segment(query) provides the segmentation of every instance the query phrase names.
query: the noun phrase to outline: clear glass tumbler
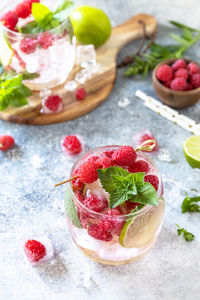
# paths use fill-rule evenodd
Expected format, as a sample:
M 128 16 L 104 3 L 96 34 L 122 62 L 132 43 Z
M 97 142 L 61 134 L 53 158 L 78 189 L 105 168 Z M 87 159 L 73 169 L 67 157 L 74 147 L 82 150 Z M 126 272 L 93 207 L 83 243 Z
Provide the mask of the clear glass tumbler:
M 165 205 L 162 180 L 158 170 L 153 162 L 148 156 L 141 152 L 137 152 L 137 160 L 143 160 L 147 162 L 150 169 L 149 174 L 156 175 L 159 180 L 159 186 L 157 192 L 158 202 L 158 206 L 145 205 L 143 208 L 133 213 L 119 215 L 115 216 L 105 217 L 106 211 L 99 213 L 93 211 L 84 206 L 80 199 L 79 195 L 73 191 L 72 184 L 68 183 L 66 192 L 65 203 L 66 212 L 69 231 L 72 238 L 77 247 L 82 250 L 85 255 L 94 260 L 100 263 L 111 265 L 117 265 L 129 263 L 140 258 L 151 249 L 157 238 L 162 225 Z M 75 169 L 82 163 L 92 156 L 99 156 L 104 152 L 118 149 L 121 146 L 107 146 L 92 150 L 86 154 L 76 162 L 72 169 L 71 176 L 72 176 Z M 87 191 L 106 197 L 108 197 L 100 184 L 99 179 L 95 183 L 87 185 L 83 188 Z M 103 221 L 108 227 L 108 231 L 112 226 L 112 235 L 108 232 L 102 236 L 98 236 L 98 231 L 95 231 L 95 238 L 92 230 L 97 230 L 100 223 Z
M 75 63 L 76 51 L 76 47 L 75 36 L 71 39 L 66 27 L 68 21 L 67 19 L 52 30 L 40 33 L 30 34 L 26 34 L 9 30 L 8 28 L 0 24 L 0 30 L 7 39 L 13 51 L 13 57 L 9 66 L 19 73 L 25 69 L 31 73 L 38 73 L 39 77 L 32 80 L 26 80 L 26 85 L 33 90 L 41 90 L 47 88 L 52 88 L 64 82 L 67 78 Z M 2 15 L 15 7 L 20 1 L 9 1 L 2 9 L 1 7 L 0 15 Z M 28 22 L 33 20 L 32 16 L 25 19 L 19 19 L 19 22 Z M 55 5 L 55 1 L 48 1 L 46 5 L 49 7 L 49 3 Z M 44 0 L 43 4 L 45 4 Z

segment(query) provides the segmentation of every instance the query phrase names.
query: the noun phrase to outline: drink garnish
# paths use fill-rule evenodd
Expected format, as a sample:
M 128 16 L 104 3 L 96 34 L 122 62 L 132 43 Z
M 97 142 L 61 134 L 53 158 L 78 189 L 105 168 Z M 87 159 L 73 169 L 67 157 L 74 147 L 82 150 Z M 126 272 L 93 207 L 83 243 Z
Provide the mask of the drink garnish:
M 200 196 L 198 197 L 189 197 L 187 193 L 185 193 L 186 195 L 185 199 L 183 200 L 181 208 L 182 208 L 182 213 L 191 212 L 200 212 L 200 205 L 197 204 L 197 202 L 200 202 Z
M 189 232 L 183 228 L 182 228 L 177 224 L 175 225 L 178 227 L 177 231 L 179 236 L 183 235 L 183 236 L 187 242 L 192 241 L 196 238 L 195 237 L 191 232 Z

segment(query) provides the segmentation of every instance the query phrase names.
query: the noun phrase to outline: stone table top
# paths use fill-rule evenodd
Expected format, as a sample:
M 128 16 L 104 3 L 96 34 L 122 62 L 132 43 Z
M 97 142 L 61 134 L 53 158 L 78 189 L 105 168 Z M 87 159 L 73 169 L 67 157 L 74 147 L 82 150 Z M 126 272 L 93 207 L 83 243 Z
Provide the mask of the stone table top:
M 16 141 L 16 146 L 9 151 L 0 154 L 0 270 L 0 300 L 44 300 L 48 299 L 57 300 L 72 299 L 147 300 L 173 299 L 180 300 L 196 300 L 200 298 L 200 262 L 199 258 L 200 250 L 200 219 L 198 213 L 182 215 L 180 208 L 183 197 L 183 190 L 199 187 L 198 181 L 200 177 L 198 170 L 194 170 L 186 163 L 182 149 L 182 145 L 185 139 L 190 136 L 188 132 L 163 118 L 144 106 L 143 102 L 135 97 L 135 92 L 138 88 L 150 95 L 155 96 L 149 75 L 145 80 L 139 77 L 128 79 L 123 76 L 124 69 L 120 69 L 117 74 L 117 78 L 114 90 L 105 102 L 92 112 L 78 119 L 69 122 L 48 126 L 30 126 L 13 124 L 0 121 L 0 134 L 10 134 L 14 136 Z M 130 144 L 134 133 L 145 128 L 150 128 L 156 137 L 161 149 L 170 156 L 169 161 L 163 161 L 162 155 L 154 157 L 168 187 L 166 195 L 166 209 L 164 223 L 158 239 L 152 250 L 140 260 L 132 264 L 118 267 L 101 265 L 89 260 L 75 247 L 68 233 L 66 222 L 62 207 L 64 188 L 54 189 L 53 184 L 65 178 L 69 172 L 73 162 L 67 160 L 62 153 L 60 142 L 65 135 L 72 134 L 78 134 L 84 137 L 88 149 L 103 145 L 114 144 Z M 167 22 L 171 19 L 186 23 L 191 26 L 199 27 L 199 0 L 188 1 L 184 0 L 171 1 L 167 0 L 137 1 L 124 0 L 106 1 L 89 0 L 76 2 L 99 6 L 104 9 L 111 19 L 112 25 L 116 26 L 135 14 L 145 12 L 154 15 L 159 23 L 159 33 L 158 40 L 163 43 L 169 41 L 167 36 L 172 27 Z M 32 268 L 23 255 L 22 244 L 24 237 L 33 233 L 45 234 L 52 240 L 56 254 L 52 261 L 37 268 Z M 179 224 L 195 234 L 196 238 L 193 242 L 187 243 L 182 237 L 178 237 L 175 224 Z M 200 118 L 200 103 L 190 108 L 183 110 L 183 113 L 199 122 Z M 122 50 L 118 58 L 119 60 L 128 53 L 134 53 L 139 43 L 135 42 Z M 198 61 L 200 57 L 197 47 L 190 50 L 189 55 Z M 129 106 L 122 108 L 118 103 L 126 97 L 130 100 Z M 1 4 L 7 1 L 3 0 Z

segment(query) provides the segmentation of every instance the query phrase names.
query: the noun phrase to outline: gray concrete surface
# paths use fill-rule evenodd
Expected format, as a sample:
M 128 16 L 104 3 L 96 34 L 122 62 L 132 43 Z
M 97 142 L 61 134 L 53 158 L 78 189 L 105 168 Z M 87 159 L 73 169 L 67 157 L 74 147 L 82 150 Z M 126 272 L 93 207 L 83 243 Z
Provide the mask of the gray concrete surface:
M 0 121 L 0 134 L 10 134 L 14 136 L 17 144 L 13 149 L 5 153 L 0 153 L 0 300 L 43 300 L 50 299 L 55 300 L 74 299 L 161 300 L 196 300 L 200 298 L 200 262 L 199 258 L 200 248 L 200 220 L 198 214 L 188 215 L 182 215 L 180 209 L 184 188 L 188 191 L 198 185 L 198 179 L 199 173 L 193 171 L 185 160 L 182 149 L 183 142 L 190 134 L 146 108 L 141 101 L 134 96 L 136 89 L 140 89 L 155 97 L 150 76 L 144 80 L 138 77 L 134 79 L 124 78 L 122 68 L 118 73 L 115 87 L 112 93 L 104 103 L 95 110 L 87 115 L 73 121 L 56 125 L 36 127 L 12 124 Z M 68 233 L 65 218 L 62 212 L 62 204 L 64 192 L 64 187 L 56 189 L 52 188 L 53 184 L 63 179 L 69 173 L 72 163 L 66 160 L 62 153 L 60 144 L 62 137 L 68 134 L 79 134 L 86 138 L 87 149 L 108 144 L 130 144 L 132 135 L 138 131 L 146 128 L 150 128 L 155 135 L 161 148 L 165 148 L 170 152 L 171 158 L 170 162 L 161 161 L 155 156 L 156 161 L 163 176 L 176 181 L 166 193 L 166 199 L 167 203 L 164 223 L 161 233 L 152 251 L 139 261 L 132 264 L 118 267 L 110 267 L 97 264 L 89 260 L 74 246 Z M 93 1 L 77 1 L 77 3 L 85 3 L 98 6 L 106 11 L 112 21 L 113 26 L 121 23 L 136 13 L 144 12 L 153 14 L 159 20 L 159 42 L 169 42 L 167 35 L 172 30 L 166 21 L 171 19 L 186 23 L 191 26 L 200 27 L 199 17 L 200 9 L 198 0 L 185 1 L 179 0 L 145 1 L 111 0 Z M 52 241 L 55 249 L 55 256 L 52 261 L 37 268 L 32 268 L 23 256 L 22 243 L 24 236 L 29 236 L 33 233 L 48 235 Z M 196 238 L 192 243 L 186 243 L 182 238 L 177 236 L 175 223 L 179 224 L 195 234 Z M 200 103 L 182 112 L 200 122 Z M 121 51 L 118 60 L 137 48 L 138 43 L 133 43 Z M 198 45 L 188 53 L 193 59 L 200 60 Z M 118 107 L 118 102 L 125 97 L 130 98 L 130 105 L 125 108 Z M 175 185 L 182 188 L 181 194 L 174 189 Z

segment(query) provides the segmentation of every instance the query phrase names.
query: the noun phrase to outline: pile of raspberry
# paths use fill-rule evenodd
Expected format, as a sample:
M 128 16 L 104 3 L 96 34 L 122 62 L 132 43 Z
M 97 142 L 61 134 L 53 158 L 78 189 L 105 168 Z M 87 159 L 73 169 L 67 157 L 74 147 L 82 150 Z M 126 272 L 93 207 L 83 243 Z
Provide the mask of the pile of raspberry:
M 196 63 L 192 62 L 187 63 L 184 59 L 177 59 L 172 65 L 164 64 L 159 67 L 156 73 L 156 76 L 159 81 L 166 87 L 176 91 L 188 91 L 199 88 L 200 86 L 200 69 L 198 65 Z
M 95 213 L 102 213 L 96 217 L 94 216 L 76 202 L 74 202 L 77 210 L 80 222 L 83 228 L 86 229 L 89 235 L 98 240 L 109 242 L 119 236 L 125 221 L 125 220 L 122 216 L 131 212 L 139 203 L 128 201 L 110 210 L 107 197 L 103 195 L 101 196 L 90 193 L 85 193 L 85 185 L 95 183 L 98 179 L 97 169 L 102 169 L 114 166 L 119 166 L 127 170 L 131 173 L 142 172 L 146 174 L 144 178 L 145 182 L 148 182 L 152 184 L 156 190 L 158 190 L 159 182 L 158 177 L 154 175 L 148 174 L 150 170 L 149 164 L 145 161 L 141 159 L 137 159 L 137 154 L 132 146 L 123 146 L 116 150 L 106 151 L 97 156 L 98 155 L 93 155 L 91 156 L 74 170 L 72 177 L 76 177 L 72 181 L 72 186 L 77 198 L 86 208 Z

